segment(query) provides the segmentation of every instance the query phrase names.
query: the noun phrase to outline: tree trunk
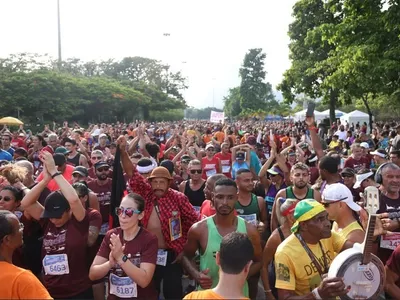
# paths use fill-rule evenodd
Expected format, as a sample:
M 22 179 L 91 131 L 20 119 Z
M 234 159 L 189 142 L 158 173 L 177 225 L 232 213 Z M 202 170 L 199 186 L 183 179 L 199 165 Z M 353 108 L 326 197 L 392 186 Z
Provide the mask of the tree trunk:
M 331 90 L 330 93 L 329 105 L 330 113 L 330 124 L 332 125 L 333 122 L 336 121 L 336 116 L 335 111 L 338 94 L 336 90 Z
M 372 112 L 369 105 L 368 100 L 368 94 L 367 94 L 361 98 L 366 108 L 369 115 L 369 122 L 370 132 L 372 132 L 372 126 L 373 128 L 372 122 L 373 124 L 372 116 Z M 372 100 L 375 100 L 376 96 L 374 93 L 372 96 Z

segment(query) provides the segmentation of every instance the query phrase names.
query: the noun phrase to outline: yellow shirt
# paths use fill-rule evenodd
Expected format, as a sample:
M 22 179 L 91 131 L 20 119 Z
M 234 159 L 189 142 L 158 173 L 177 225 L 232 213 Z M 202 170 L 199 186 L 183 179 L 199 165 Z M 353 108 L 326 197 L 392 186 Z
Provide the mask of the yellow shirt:
M 184 300 L 189 299 L 202 299 L 200 300 L 209 299 L 226 299 L 216 293 L 211 289 L 207 289 L 209 290 L 196 291 L 192 292 L 183 298 Z M 240 299 L 246 300 L 250 299 L 248 298 L 245 297 Z
M 361 230 L 365 231 L 363 229 L 357 221 L 355 221 L 353 222 L 342 229 L 339 229 L 337 224 L 338 223 L 334 222 L 332 227 L 332 231 L 336 232 L 338 235 L 345 239 L 347 239 L 347 237 L 352 231 L 357 230 Z
M 298 295 L 305 295 L 309 293 L 320 284 L 321 278 L 316 267 L 312 263 L 310 258 L 298 239 L 293 233 L 289 237 L 278 246 L 275 256 L 276 284 L 276 288 L 294 291 Z M 331 237 L 320 241 L 325 254 L 327 263 L 329 267 L 336 253 L 340 252 L 346 240 L 334 232 L 333 231 Z M 325 266 L 321 249 L 318 243 L 314 245 L 307 244 L 318 260 L 322 268 Z
M 339 141 L 336 141 L 336 142 L 332 140 L 329 145 L 329 149 L 333 149 L 337 147 L 339 147 Z

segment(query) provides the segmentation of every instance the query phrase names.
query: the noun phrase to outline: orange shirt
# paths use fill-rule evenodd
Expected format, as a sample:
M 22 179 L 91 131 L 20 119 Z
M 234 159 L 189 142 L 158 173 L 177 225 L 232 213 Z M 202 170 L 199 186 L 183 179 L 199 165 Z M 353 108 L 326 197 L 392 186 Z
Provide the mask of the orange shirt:
M 211 289 L 207 289 L 209 290 L 196 291 L 192 292 L 183 298 L 186 299 L 226 299 L 216 293 Z M 246 300 L 250 299 L 245 297 L 243 298 L 240 299 Z
M 214 136 L 216 140 L 220 143 L 223 143 L 225 138 L 225 134 L 221 131 L 219 131 L 215 133 Z
M 45 288 L 39 280 L 29 271 L 4 261 L 0 261 L 0 283 L 0 299 L 53 299 Z
M 67 164 L 65 169 L 62 175 L 69 183 L 72 183 L 72 175 L 74 168 L 73 166 Z M 48 183 L 47 187 L 51 192 L 56 191 L 60 189 L 55 180 L 56 179 L 53 179 Z M 37 181 L 38 182 L 39 182 L 43 180 L 43 173 L 42 173 L 38 176 Z

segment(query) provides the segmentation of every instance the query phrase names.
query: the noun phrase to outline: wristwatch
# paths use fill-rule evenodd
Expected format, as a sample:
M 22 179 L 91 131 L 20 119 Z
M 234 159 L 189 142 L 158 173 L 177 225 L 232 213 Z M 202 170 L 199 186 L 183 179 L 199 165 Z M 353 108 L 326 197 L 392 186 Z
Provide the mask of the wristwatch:
M 55 173 L 50 177 L 53 179 L 57 176 L 62 175 L 62 173 L 61 172 L 57 172 Z
M 122 260 L 123 264 L 124 263 L 128 260 L 128 256 L 127 255 L 123 255 Z

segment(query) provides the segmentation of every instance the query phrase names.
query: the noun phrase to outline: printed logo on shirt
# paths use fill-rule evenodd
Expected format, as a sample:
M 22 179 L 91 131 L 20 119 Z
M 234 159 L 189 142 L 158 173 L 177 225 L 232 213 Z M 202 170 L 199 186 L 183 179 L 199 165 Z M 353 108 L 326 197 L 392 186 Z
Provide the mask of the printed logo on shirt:
M 318 271 L 313 262 L 311 262 L 311 263 L 304 266 L 304 269 L 308 277 L 314 273 L 318 273 Z M 328 266 L 329 266 L 332 260 L 329 249 L 328 251 L 325 252 L 325 255 Z M 319 264 L 323 267 L 324 265 L 324 261 L 323 257 L 319 257 L 318 260 Z
M 66 242 L 66 229 L 64 229 L 59 232 L 60 233 L 54 234 L 50 232 L 47 233 L 43 240 L 43 246 L 45 250 L 47 253 L 52 252 L 58 252 L 63 251 L 65 250 Z
M 216 165 L 214 164 L 206 164 L 204 168 L 205 169 L 214 169 Z
M 111 192 L 103 192 L 101 193 L 96 193 L 99 203 L 99 204 L 105 206 L 103 205 L 108 205 L 110 204 Z
M 289 267 L 281 263 L 279 263 L 276 274 L 278 280 L 289 282 L 290 282 L 290 274 Z

